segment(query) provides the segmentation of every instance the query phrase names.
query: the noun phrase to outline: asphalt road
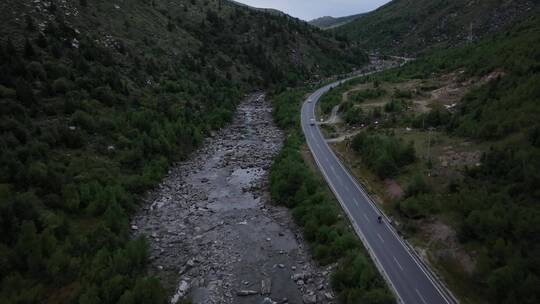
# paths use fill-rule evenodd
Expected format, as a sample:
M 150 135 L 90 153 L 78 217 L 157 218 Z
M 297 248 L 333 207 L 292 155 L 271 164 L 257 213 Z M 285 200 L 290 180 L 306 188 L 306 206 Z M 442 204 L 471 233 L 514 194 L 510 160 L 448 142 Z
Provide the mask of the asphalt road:
M 345 211 L 348 215 L 355 230 L 369 252 L 377 267 L 387 282 L 394 291 L 399 303 L 411 304 L 426 304 L 455 303 L 454 298 L 440 284 L 419 258 L 414 255 L 389 223 L 384 214 L 382 223 L 377 223 L 377 218 L 380 212 L 361 187 L 340 162 L 326 142 L 317 125 L 311 125 L 311 119 L 315 117 L 315 106 L 322 94 L 340 83 L 337 82 L 321 88 L 308 97 L 303 105 L 301 115 L 301 124 L 308 144 L 320 170 Z

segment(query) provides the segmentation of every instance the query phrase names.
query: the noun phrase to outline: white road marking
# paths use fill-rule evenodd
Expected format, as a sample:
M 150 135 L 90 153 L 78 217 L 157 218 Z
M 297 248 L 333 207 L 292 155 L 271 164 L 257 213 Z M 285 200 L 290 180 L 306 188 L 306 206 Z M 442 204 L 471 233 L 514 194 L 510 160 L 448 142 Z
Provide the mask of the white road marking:
M 405 269 L 402 267 L 402 266 L 395 257 L 394 255 L 393 258 L 395 262 L 402 271 Z
M 424 298 L 421 294 L 418 289 L 415 289 L 416 292 L 424 304 L 427 304 L 426 300 Z
M 363 214 L 365 218 L 369 223 L 370 221 L 366 214 Z
M 382 242 L 384 243 L 384 239 L 382 237 L 378 232 L 377 235 L 381 241 Z
M 321 153 L 317 153 L 312 150 L 316 162 L 328 183 L 341 205 L 343 207 L 349 218 L 354 219 L 350 211 L 342 198 L 336 190 L 334 185 L 329 181 L 328 168 L 324 168 L 316 154 L 321 154 L 320 158 L 324 157 L 328 161 L 326 154 L 326 150 L 330 150 L 330 155 L 332 159 L 336 158 L 332 151 L 324 141 L 319 146 L 320 134 L 316 133 L 317 139 L 308 144 L 316 144 L 319 148 L 324 147 L 325 151 L 317 151 Z M 394 230 L 390 230 L 397 240 L 402 244 L 402 248 L 407 252 L 412 259 L 427 276 L 444 299 L 446 303 L 450 304 L 450 303 L 440 290 L 433 280 L 408 250 L 406 246 Z M 313 104 L 306 104 L 305 110 L 308 115 L 305 117 L 309 117 L 310 113 L 315 113 L 315 106 L 320 96 L 334 86 L 330 85 L 322 88 L 313 94 L 314 100 Z M 346 170 L 339 160 L 338 163 L 347 175 L 347 177 L 353 181 L 355 186 L 365 198 L 368 205 L 377 210 L 374 204 L 353 178 Z M 365 245 L 375 261 L 377 261 L 377 257 L 370 250 L 370 246 L 362 232 L 359 228 L 356 223 L 353 222 L 356 232 Z M 403 300 L 397 291 L 391 277 L 387 275 L 383 271 L 382 273 L 389 285 L 395 290 L 398 301 L 403 303 Z M 417 288 L 416 292 L 424 304 L 428 304 Z M 304 126 L 304 133 L 308 127 L 307 122 Z M 364 214 L 363 214 L 367 221 L 370 221 L 368 217 Z M 318 129 L 312 129 L 311 132 L 315 133 Z M 370 73 L 359 75 L 360 76 L 370 75 Z M 345 80 L 340 82 L 340 83 L 345 82 Z M 381 265 L 378 261 L 377 264 Z M 358 203 L 355 198 L 356 203 Z
M 358 199 L 354 199 L 354 201 L 359 208 L 360 206 L 360 205 L 358 201 L 356 200 Z

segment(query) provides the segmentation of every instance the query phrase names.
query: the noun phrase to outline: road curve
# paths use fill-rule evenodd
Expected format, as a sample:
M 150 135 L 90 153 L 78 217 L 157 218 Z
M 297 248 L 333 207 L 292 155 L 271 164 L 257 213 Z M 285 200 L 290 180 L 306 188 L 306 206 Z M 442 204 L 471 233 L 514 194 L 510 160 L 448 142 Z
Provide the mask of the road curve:
M 410 304 L 453 304 L 458 302 L 440 283 L 428 268 L 409 248 L 407 244 L 400 238 L 385 216 L 381 224 L 377 222 L 377 217 L 381 213 L 362 188 L 343 166 L 326 142 L 317 125 L 311 125 L 311 119 L 315 118 L 316 103 L 324 93 L 349 79 L 345 79 L 325 86 L 312 93 L 304 102 L 301 113 L 301 123 L 308 145 L 319 168 L 341 205 L 347 214 L 356 232 L 369 252 L 377 267 L 393 291 L 399 303 Z

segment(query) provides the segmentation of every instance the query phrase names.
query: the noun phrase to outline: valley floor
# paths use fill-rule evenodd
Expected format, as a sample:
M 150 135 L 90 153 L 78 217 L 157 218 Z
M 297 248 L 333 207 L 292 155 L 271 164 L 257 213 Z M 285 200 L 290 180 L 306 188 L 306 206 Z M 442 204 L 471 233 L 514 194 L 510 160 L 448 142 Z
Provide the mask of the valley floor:
M 254 94 L 239 105 L 233 123 L 208 140 L 190 159 L 173 168 L 155 192 L 150 194 L 146 206 L 132 219 L 132 228 L 135 234 L 143 234 L 149 238 L 151 246 L 152 273 L 161 279 L 164 286 L 173 294 L 171 302 L 176 303 L 184 299 L 191 299 L 192 303 L 316 303 L 329 303 L 333 297 L 329 285 L 329 269 L 320 269 L 311 258 L 301 232 L 293 222 L 288 209 L 272 205 L 267 190 L 267 175 L 274 156 L 280 151 L 283 134 L 272 122 L 271 106 L 263 94 Z

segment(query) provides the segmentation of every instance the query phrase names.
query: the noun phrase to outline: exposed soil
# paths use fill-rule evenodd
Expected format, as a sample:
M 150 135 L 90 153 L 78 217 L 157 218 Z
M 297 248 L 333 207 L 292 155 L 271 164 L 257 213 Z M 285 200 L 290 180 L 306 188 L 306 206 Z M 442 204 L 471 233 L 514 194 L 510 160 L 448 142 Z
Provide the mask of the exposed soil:
M 404 193 L 400 185 L 394 180 L 390 179 L 385 179 L 384 183 L 386 190 L 386 195 L 391 199 L 399 199 L 403 197 Z
M 310 257 L 298 227 L 293 223 L 288 209 L 271 204 L 267 189 L 269 168 L 282 143 L 283 134 L 272 122 L 270 105 L 262 93 L 247 98 L 239 107 L 232 124 L 207 141 L 188 161 L 178 164 L 156 190 L 149 195 L 147 204 L 132 221 L 133 233 L 146 235 L 150 239 L 152 267 L 151 273 L 161 279 L 165 287 L 173 293 L 171 304 L 183 299 L 190 299 L 195 303 L 332 303 L 333 296 L 329 286 L 329 269 L 320 269 Z
M 421 224 L 417 225 L 420 229 L 420 233 L 424 235 L 429 240 L 426 244 L 427 248 L 429 248 L 429 254 L 430 259 L 435 261 L 442 260 L 448 260 L 450 259 L 454 261 L 460 266 L 461 270 L 470 275 L 474 272 L 475 263 L 471 255 L 464 250 L 458 241 L 456 233 L 454 229 L 438 220 L 432 219 L 430 220 L 424 220 Z M 424 255 L 428 254 L 427 252 L 423 251 Z
M 438 157 L 439 162 L 443 168 L 449 168 L 457 169 L 465 167 L 471 167 L 480 165 L 482 153 L 481 151 L 455 151 L 454 147 L 450 146 L 446 146 L 442 148 L 444 152 Z

